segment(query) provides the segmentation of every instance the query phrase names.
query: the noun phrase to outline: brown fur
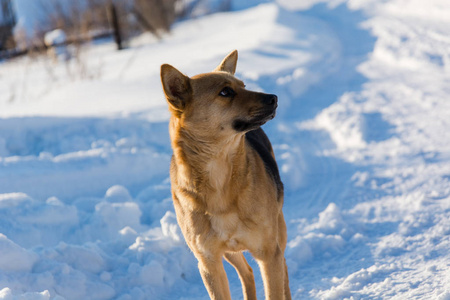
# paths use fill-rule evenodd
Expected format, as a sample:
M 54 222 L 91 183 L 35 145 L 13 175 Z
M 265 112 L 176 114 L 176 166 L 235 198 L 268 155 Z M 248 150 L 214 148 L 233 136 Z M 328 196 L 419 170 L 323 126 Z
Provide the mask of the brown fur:
M 234 77 L 237 60 L 237 51 L 232 51 L 214 71 L 189 78 L 170 65 L 161 65 L 161 76 L 164 92 L 172 114 L 169 127 L 173 152 L 170 172 L 174 205 L 178 222 L 188 245 L 198 260 L 200 273 L 211 299 L 231 299 L 226 275 L 222 261 L 222 256 L 236 268 L 243 287 L 244 299 L 257 299 L 253 272 L 241 251 L 248 250 L 259 264 L 264 284 L 266 299 L 291 299 L 284 253 L 287 241 L 286 226 L 282 211 L 283 191 L 271 145 L 260 126 L 275 116 L 276 96 L 246 90 L 243 82 Z M 246 136 L 249 130 L 258 143 L 255 147 Z

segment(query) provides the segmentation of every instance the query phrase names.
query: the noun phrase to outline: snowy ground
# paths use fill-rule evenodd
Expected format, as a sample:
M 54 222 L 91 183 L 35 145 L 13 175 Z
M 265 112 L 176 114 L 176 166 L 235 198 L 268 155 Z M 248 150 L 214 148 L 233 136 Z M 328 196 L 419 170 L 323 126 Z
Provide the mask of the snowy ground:
M 170 63 L 189 75 L 211 71 L 230 50 L 239 49 L 238 75 L 250 88 L 278 94 L 280 104 L 278 116 L 264 127 L 273 142 L 286 190 L 284 210 L 288 225 L 289 242 L 286 254 L 294 299 L 450 299 L 450 3 L 446 0 L 347 0 L 278 1 L 230 13 L 218 14 L 178 24 L 171 35 L 160 43 L 143 36 L 125 50 L 117 53 L 109 42 L 83 48 L 78 61 L 55 65 L 50 60 L 25 58 L 0 64 L 0 299 L 208 299 L 192 255 L 185 245 L 176 223 L 170 196 L 168 166 L 171 153 L 167 131 L 168 115 L 159 80 L 159 64 Z M 238 279 L 232 267 L 226 267 L 234 300 L 242 297 Z M 257 275 L 258 298 L 263 298 L 262 283 Z M 256 273 L 257 265 L 248 257 Z

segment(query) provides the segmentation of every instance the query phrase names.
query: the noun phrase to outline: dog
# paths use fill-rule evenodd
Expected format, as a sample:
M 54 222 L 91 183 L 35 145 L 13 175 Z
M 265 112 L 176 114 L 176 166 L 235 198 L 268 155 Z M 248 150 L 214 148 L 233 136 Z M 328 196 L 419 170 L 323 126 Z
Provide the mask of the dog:
M 171 114 L 169 130 L 173 152 L 170 169 L 171 186 L 173 201 L 178 223 L 189 247 L 197 259 L 200 274 L 211 299 L 231 299 L 227 277 L 222 261 L 223 256 L 236 269 L 242 284 L 244 299 L 257 299 L 253 272 L 242 252 L 249 251 L 257 262 L 261 271 L 266 299 L 291 299 L 287 267 L 284 256 L 287 240 L 287 231 L 282 210 L 284 192 L 271 143 L 260 126 L 274 118 L 277 106 L 277 96 L 246 90 L 243 82 L 234 76 L 238 55 L 236 50 L 227 55 L 213 72 L 188 77 L 167 63 L 161 66 L 161 78 L 163 89 Z

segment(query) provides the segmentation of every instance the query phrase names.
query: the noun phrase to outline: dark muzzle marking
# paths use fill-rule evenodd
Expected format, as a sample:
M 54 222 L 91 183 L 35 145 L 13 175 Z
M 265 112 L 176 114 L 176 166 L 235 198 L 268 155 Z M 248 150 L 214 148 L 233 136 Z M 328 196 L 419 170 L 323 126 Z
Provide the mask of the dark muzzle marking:
M 253 125 L 253 124 L 247 121 L 242 120 L 238 119 L 238 120 L 233 121 L 232 128 L 233 126 L 233 129 L 239 132 L 241 132 L 249 130 Z

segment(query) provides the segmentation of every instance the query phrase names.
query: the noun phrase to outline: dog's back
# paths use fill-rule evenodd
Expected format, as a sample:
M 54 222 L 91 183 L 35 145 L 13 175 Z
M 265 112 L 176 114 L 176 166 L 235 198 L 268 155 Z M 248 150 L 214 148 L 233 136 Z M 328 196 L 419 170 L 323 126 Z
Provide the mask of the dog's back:
M 255 150 L 264 163 L 266 170 L 270 176 L 273 180 L 275 185 L 276 185 L 278 197 L 277 198 L 278 201 L 282 201 L 283 195 L 283 184 L 280 177 L 278 168 L 270 141 L 265 133 L 261 128 L 257 128 L 257 129 L 247 132 L 245 136 L 247 141 L 251 148 Z

